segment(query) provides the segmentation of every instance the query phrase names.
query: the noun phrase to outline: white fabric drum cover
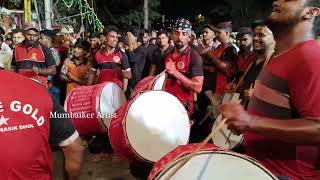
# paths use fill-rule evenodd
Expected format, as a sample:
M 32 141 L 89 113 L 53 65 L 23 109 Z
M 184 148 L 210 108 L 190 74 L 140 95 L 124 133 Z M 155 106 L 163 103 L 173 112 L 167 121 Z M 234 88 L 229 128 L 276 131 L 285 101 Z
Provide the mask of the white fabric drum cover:
M 101 118 L 103 121 L 104 125 L 108 128 L 111 120 L 112 119 L 116 110 L 125 103 L 127 102 L 125 95 L 120 87 L 114 83 L 108 83 L 103 89 L 100 96 L 99 107 L 99 112 L 100 112 L 102 116 Z
M 188 115 L 184 107 L 176 97 L 168 93 L 159 91 L 151 91 L 143 94 L 133 102 L 127 114 L 126 125 L 127 135 L 130 143 L 137 153 L 146 159 L 154 162 L 158 160 L 163 156 L 177 147 L 188 143 L 190 131 L 190 127 Z

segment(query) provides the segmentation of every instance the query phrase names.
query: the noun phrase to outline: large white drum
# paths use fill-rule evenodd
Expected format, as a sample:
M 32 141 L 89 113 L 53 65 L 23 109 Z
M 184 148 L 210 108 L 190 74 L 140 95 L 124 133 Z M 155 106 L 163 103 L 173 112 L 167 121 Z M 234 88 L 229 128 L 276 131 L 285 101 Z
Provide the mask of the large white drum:
M 213 145 L 208 144 L 203 148 L 189 161 L 170 178 L 170 180 L 275 180 L 278 179 L 274 176 L 265 168 L 252 158 L 241 154 L 236 153 L 213 146 Z M 168 178 L 181 162 L 182 163 L 185 157 L 193 152 L 196 148 L 198 144 L 191 144 L 182 146 L 169 153 L 155 164 L 149 176 L 148 180 L 158 179 L 161 180 L 167 180 Z
M 179 100 L 174 96 L 169 93 L 162 91 L 146 91 L 145 93 L 139 94 L 133 99 L 119 109 L 116 113 L 117 117 L 112 119 L 109 129 L 109 137 L 113 149 L 123 157 L 132 161 L 155 162 L 172 150 L 181 145 L 184 145 L 188 143 L 190 131 L 190 125 L 187 112 Z
M 112 82 L 104 82 L 106 83 L 99 84 L 92 86 L 81 86 L 71 91 L 67 97 L 65 103 L 65 109 L 67 113 L 71 116 L 70 119 L 75 125 L 80 135 L 93 135 L 107 132 L 107 128 L 117 109 L 126 102 L 126 98 L 122 90 L 119 86 Z
M 239 135 L 239 136 L 234 134 L 228 129 L 226 123 L 215 135 L 212 139 L 213 143 L 217 146 L 227 149 L 234 149 L 240 145 L 243 141 L 243 135 Z M 239 93 L 235 93 L 233 97 L 232 96 L 231 98 L 232 94 L 228 93 L 224 96 L 222 103 L 235 102 L 235 103 L 239 101 L 240 94 Z M 214 130 L 221 121 L 222 119 L 222 115 L 219 115 L 216 119 L 215 121 L 212 129 Z

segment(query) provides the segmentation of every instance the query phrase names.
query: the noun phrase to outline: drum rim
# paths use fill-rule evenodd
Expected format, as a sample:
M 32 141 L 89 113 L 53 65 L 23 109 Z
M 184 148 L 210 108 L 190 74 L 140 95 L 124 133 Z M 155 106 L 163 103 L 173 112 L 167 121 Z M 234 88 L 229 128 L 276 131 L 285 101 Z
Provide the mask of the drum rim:
M 246 155 L 233 152 L 231 152 L 228 150 L 225 151 L 221 150 L 201 150 L 201 151 L 195 154 L 195 156 L 197 156 L 205 154 L 210 154 L 213 152 L 216 154 L 222 154 L 237 157 L 247 161 L 252 164 L 258 167 L 259 168 L 268 175 L 274 180 L 278 180 L 269 170 L 262 165 L 255 159 L 251 157 Z M 162 169 L 160 169 L 158 173 L 154 176 L 153 175 L 152 179 L 156 178 L 158 179 L 162 178 L 165 174 L 169 172 L 169 170 L 175 166 L 183 160 L 184 158 L 185 157 L 191 153 L 186 154 L 186 153 L 172 160 L 172 162 L 168 164 Z
M 161 90 L 164 90 L 165 88 L 167 77 L 167 73 L 163 73 L 165 74 L 160 75 L 162 74 L 158 74 L 154 79 L 152 82 L 151 86 L 154 91 L 154 87 L 157 81 L 164 76 L 164 78 L 165 78 L 163 83 L 162 86 Z
M 104 89 L 104 88 L 108 86 L 108 84 L 112 85 L 112 89 L 115 86 L 119 88 L 120 92 L 121 91 L 125 101 L 124 102 L 124 103 L 117 108 L 113 113 L 114 113 L 122 106 L 127 102 L 127 100 L 125 96 L 125 95 L 122 90 L 116 83 L 107 81 L 108 82 L 102 83 L 105 84 L 99 93 L 100 95 L 99 97 L 95 97 L 97 98 L 96 101 L 98 101 L 96 105 L 97 107 L 98 112 L 101 112 L 101 108 L 100 101 L 101 103 L 101 98 L 100 98 L 102 93 Z M 101 123 L 103 127 L 107 130 L 109 129 L 107 128 L 110 128 L 105 124 L 105 120 L 101 117 L 97 116 L 98 120 L 99 118 L 100 125 Z M 112 118 L 110 118 L 109 122 L 109 126 L 111 126 L 110 125 Z
M 148 90 L 141 92 L 132 99 L 131 99 L 127 105 L 128 110 L 125 113 L 124 117 L 126 119 L 130 108 L 133 103 L 139 96 L 145 93 L 152 92 L 160 92 L 172 95 L 177 101 L 178 102 L 183 106 L 182 104 L 176 97 L 169 93 L 165 91 L 159 90 Z M 124 134 L 126 138 L 126 143 L 132 147 L 132 144 L 130 142 L 127 131 L 127 125 L 126 120 L 122 125 L 123 131 L 125 132 Z M 158 161 L 151 161 L 143 157 L 133 148 L 130 149 L 134 152 L 134 154 L 139 158 L 145 162 L 151 163 L 155 163 Z M 191 132 L 189 131 L 188 136 L 190 139 L 190 134 Z M 187 115 L 187 113 L 186 109 L 184 109 L 186 113 Z M 172 152 L 174 150 L 173 148 Z M 187 144 L 189 141 L 188 139 L 188 141 Z M 172 151 L 168 152 L 169 153 Z M 160 160 L 162 157 L 159 159 Z M 128 107 L 129 105 L 129 109 Z M 185 145 L 187 145 L 186 143 Z M 178 145 L 177 147 L 179 147 Z
M 134 99 L 134 97 L 145 92 L 150 91 L 164 91 L 167 77 L 168 76 L 167 73 L 163 73 L 161 76 L 161 73 L 156 76 L 148 76 L 141 80 L 140 82 L 142 82 L 148 78 L 150 78 L 151 81 L 149 82 L 148 86 L 141 86 L 147 88 L 146 90 L 141 90 L 140 92 L 136 92 L 136 89 L 137 85 L 134 89 L 131 95 L 130 99 Z M 155 90 L 154 87 L 157 81 L 162 77 L 165 76 L 164 82 L 163 82 L 161 90 Z
M 131 100 L 126 102 L 128 103 L 126 103 L 124 108 L 126 109 L 125 114 L 124 112 L 124 117 L 121 119 L 126 119 L 127 115 L 132 104 L 141 94 L 147 92 L 145 91 L 141 92 L 140 92 L 136 95 L 131 98 L 133 99 L 129 99 Z M 123 134 L 125 136 L 125 140 L 128 146 L 132 147 L 131 143 L 130 143 L 126 129 L 126 121 L 122 121 L 122 124 L 121 122 Z M 136 152 L 134 148 L 130 148 L 130 149 L 133 153 L 137 158 L 145 162 L 151 163 L 155 163 L 144 158 L 138 153 Z M 108 135 L 110 138 L 110 132 L 108 129 Z

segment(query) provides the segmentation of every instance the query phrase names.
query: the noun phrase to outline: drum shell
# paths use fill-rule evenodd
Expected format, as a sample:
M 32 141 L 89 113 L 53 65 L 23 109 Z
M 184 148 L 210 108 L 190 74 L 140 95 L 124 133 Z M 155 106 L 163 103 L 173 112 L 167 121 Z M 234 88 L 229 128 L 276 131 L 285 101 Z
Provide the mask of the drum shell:
M 81 86 L 72 90 L 66 99 L 65 104 L 65 108 L 66 112 L 70 115 L 74 115 L 77 113 L 83 114 L 87 117 L 70 117 L 71 121 L 75 124 L 76 128 L 80 135 L 94 135 L 108 132 L 107 131 L 107 128 L 102 119 L 100 112 L 100 102 L 102 94 L 103 89 L 108 85 L 116 85 L 111 82 L 104 82 L 106 83 L 99 84 L 92 86 Z
M 139 82 L 135 87 L 131 97 L 134 97 L 140 93 L 144 91 L 151 90 L 163 90 L 165 86 L 165 82 L 163 82 L 162 88 L 157 87 L 156 84 L 160 82 L 157 81 L 161 81 L 162 76 L 163 77 L 166 78 L 166 74 L 164 73 L 162 74 L 157 75 L 159 76 L 149 76 L 145 78 L 140 81 Z
M 112 149 L 116 152 L 118 152 L 118 155 L 127 160 L 133 162 L 137 161 L 138 162 L 144 162 L 148 161 L 138 155 L 131 146 L 128 139 L 126 132 L 126 129 L 125 118 L 127 114 L 129 108 L 133 101 L 131 103 L 127 103 L 119 108 L 116 112 L 116 117 L 115 117 L 111 120 L 110 125 L 108 131 L 110 143 L 112 147 Z

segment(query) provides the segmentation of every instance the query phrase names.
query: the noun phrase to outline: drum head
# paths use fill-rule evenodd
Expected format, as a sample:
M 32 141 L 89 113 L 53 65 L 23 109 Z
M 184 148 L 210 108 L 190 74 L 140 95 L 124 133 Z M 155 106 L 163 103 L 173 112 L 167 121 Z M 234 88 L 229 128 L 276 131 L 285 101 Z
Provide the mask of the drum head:
M 100 114 L 98 114 L 98 117 L 103 120 L 103 124 L 107 127 L 109 127 L 110 122 L 113 117 L 115 112 L 119 107 L 125 103 L 126 103 L 126 98 L 122 90 L 119 86 L 114 83 L 110 82 L 108 82 L 104 87 L 101 92 L 99 102 L 99 110 Z
M 220 147 L 227 149 L 233 149 L 237 147 L 242 143 L 243 139 L 243 135 L 240 135 L 238 136 L 230 132 L 232 131 L 228 130 L 226 125 L 223 125 L 223 126 L 212 138 L 213 143 L 217 146 Z M 220 123 L 222 119 L 222 115 L 219 115 L 216 120 L 214 124 L 213 129 Z
M 161 73 L 163 74 L 159 74 L 159 78 L 155 80 L 153 87 L 153 90 L 163 90 L 164 85 L 166 78 L 166 73 Z
M 276 178 L 268 171 L 256 162 L 242 155 L 235 153 L 223 151 L 201 151 L 179 170 L 171 179 L 174 180 L 186 180 L 184 179 L 193 180 L 206 179 L 229 180 L 276 180 Z M 158 175 L 159 179 L 167 179 L 167 177 L 182 161 L 183 163 L 183 158 L 179 158 L 173 162 L 165 169 Z
M 226 93 L 223 98 L 222 103 L 235 102 L 235 103 L 239 101 L 240 99 L 240 94 L 238 93 L 234 93 L 233 97 L 231 93 Z
M 149 91 L 139 95 L 131 105 L 127 113 L 126 120 L 126 130 L 128 139 L 130 144 L 137 154 L 147 161 L 155 162 L 163 156 L 177 147 L 188 143 L 190 128 L 189 120 L 187 112 L 184 107 L 176 97 L 164 91 Z
M 233 134 L 230 130 L 228 130 L 226 125 L 223 125 L 223 126 L 215 135 L 212 139 L 213 142 L 216 146 L 221 147 L 227 149 L 233 149 L 239 146 L 243 141 L 243 135 L 238 136 Z M 226 93 L 223 98 L 222 104 L 223 103 L 233 102 L 237 103 L 240 99 L 240 95 L 239 93 L 235 93 L 232 97 L 232 94 L 230 93 Z M 219 115 L 216 119 L 214 125 L 213 124 L 213 129 L 217 128 L 216 127 L 222 119 L 222 115 Z

